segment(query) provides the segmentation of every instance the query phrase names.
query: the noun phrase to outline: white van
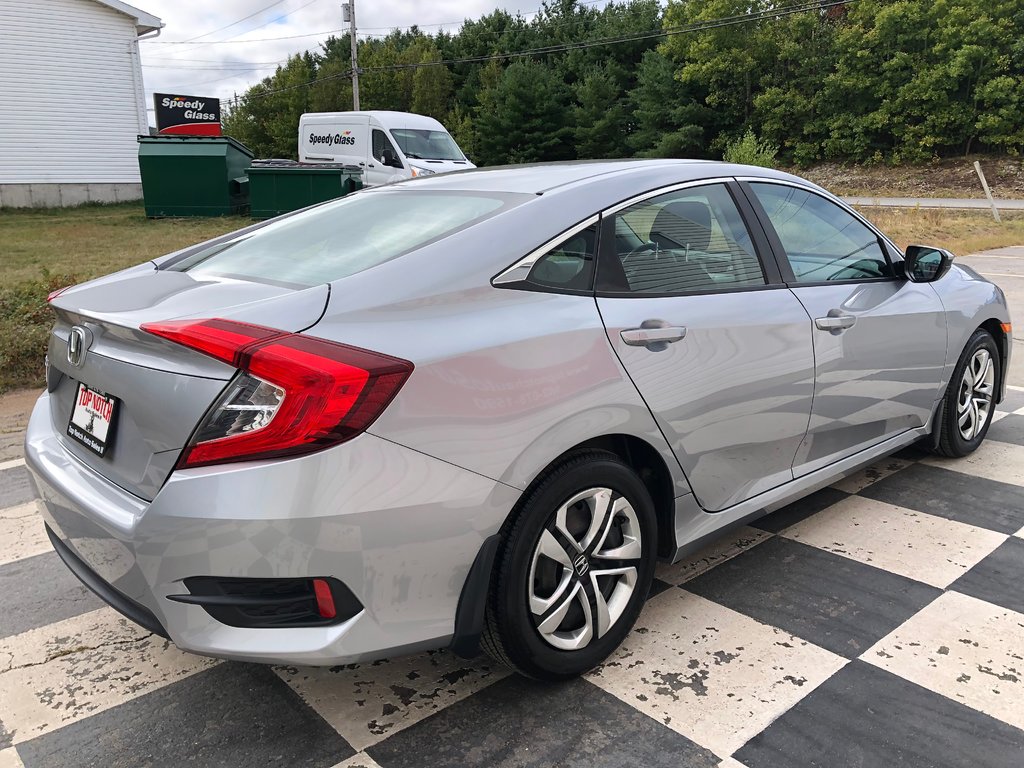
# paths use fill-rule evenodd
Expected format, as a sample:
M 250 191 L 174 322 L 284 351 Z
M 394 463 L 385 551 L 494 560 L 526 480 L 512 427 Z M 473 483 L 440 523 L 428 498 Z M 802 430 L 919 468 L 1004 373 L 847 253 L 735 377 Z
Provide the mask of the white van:
M 364 169 L 364 185 L 375 186 L 413 177 L 476 167 L 466 157 L 441 123 L 430 117 L 409 113 L 386 111 L 307 113 L 301 116 L 299 126 L 299 161 L 308 163 L 327 162 L 357 165 Z

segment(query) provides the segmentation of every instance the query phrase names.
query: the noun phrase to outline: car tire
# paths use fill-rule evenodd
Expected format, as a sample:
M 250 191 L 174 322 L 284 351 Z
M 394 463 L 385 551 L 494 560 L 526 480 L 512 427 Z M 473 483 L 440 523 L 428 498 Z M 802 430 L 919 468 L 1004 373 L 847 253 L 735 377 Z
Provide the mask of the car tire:
M 994 413 L 1001 361 L 996 343 L 991 334 L 980 328 L 970 338 L 953 372 L 944 400 L 937 444 L 935 452 L 946 457 L 963 457 L 973 452 L 985 438 Z
M 635 623 L 652 583 L 657 549 L 657 526 L 653 502 L 641 478 L 614 454 L 602 451 L 586 451 L 572 456 L 546 474 L 526 492 L 505 532 L 492 575 L 481 645 L 492 657 L 527 677 L 550 681 L 573 678 L 601 663 L 620 644 Z

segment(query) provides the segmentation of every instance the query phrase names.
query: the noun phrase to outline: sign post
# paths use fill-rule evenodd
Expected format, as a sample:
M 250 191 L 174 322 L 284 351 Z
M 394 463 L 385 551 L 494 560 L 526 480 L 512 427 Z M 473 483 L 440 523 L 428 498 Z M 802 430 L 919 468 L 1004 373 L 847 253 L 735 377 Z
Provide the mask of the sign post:
M 220 103 L 219 99 L 208 97 L 155 93 L 154 101 L 157 131 L 161 135 L 191 135 L 222 136 Z

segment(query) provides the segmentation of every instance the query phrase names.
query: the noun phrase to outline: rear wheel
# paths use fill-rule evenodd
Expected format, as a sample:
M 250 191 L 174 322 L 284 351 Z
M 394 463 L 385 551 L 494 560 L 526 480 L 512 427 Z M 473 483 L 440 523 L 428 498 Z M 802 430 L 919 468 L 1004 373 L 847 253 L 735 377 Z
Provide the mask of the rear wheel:
M 994 412 L 996 384 L 999 380 L 1001 362 L 995 341 L 988 331 L 979 328 L 968 342 L 954 371 L 946 394 L 937 450 L 940 454 L 951 457 L 963 457 L 974 451 L 981 443 L 987 433 Z
M 613 454 L 587 451 L 564 462 L 529 491 L 505 539 L 495 565 L 482 645 L 492 656 L 526 676 L 549 680 L 572 678 L 601 662 L 619 645 L 636 620 L 653 578 L 656 543 L 656 522 L 653 504 L 642 480 Z

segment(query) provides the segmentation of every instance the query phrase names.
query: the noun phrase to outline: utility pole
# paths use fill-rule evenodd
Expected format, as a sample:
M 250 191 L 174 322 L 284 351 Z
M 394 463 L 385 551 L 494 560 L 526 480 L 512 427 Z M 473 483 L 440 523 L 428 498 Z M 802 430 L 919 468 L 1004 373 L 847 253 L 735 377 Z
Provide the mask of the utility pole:
M 355 0 L 349 0 L 349 2 L 343 4 L 343 20 L 349 22 L 350 26 L 351 59 L 353 106 L 354 111 L 359 111 L 360 107 L 358 76 L 357 47 L 356 19 L 355 8 Z

